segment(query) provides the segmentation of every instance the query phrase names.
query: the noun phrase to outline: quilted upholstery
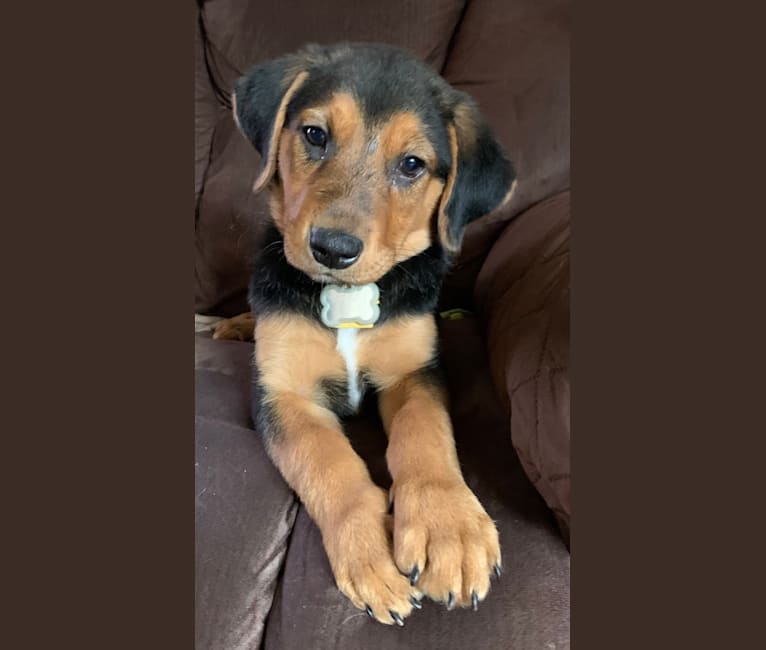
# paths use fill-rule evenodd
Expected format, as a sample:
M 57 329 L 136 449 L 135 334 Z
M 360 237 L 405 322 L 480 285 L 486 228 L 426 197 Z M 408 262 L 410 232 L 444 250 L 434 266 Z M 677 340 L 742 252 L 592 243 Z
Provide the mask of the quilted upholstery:
M 494 383 L 510 416 L 510 427 L 513 443 L 526 472 L 557 517 L 564 533 L 568 539 L 571 510 L 570 497 L 570 393 L 569 370 L 569 278 L 570 193 L 566 191 L 531 208 L 507 226 L 488 256 L 477 281 L 476 296 L 486 320 L 488 353 Z

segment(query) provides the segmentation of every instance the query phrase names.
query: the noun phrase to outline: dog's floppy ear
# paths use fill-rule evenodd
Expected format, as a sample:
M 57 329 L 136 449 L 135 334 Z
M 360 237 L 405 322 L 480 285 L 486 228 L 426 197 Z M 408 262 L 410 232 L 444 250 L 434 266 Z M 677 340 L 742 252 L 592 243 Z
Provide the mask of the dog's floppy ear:
M 284 125 L 289 102 L 308 76 L 307 71 L 301 67 L 299 60 L 292 56 L 268 62 L 253 68 L 237 81 L 232 99 L 234 118 L 237 124 L 261 155 L 263 162 L 263 167 L 253 187 L 256 192 L 263 188 L 274 177 L 279 137 Z
M 475 102 L 465 93 L 454 91 L 456 100 L 452 107 L 447 127 L 450 146 L 451 166 L 439 206 L 438 223 L 438 233 L 443 246 L 451 252 L 456 252 L 459 248 L 463 232 L 468 223 L 491 212 L 509 199 L 515 184 L 515 172 L 499 144 L 481 115 Z

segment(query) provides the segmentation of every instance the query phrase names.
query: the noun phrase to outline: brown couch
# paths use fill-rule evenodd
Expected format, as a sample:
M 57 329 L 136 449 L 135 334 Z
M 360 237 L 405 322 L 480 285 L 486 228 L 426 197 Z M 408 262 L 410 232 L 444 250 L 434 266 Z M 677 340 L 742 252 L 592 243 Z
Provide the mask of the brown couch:
M 231 316 L 247 309 L 245 298 L 250 264 L 267 211 L 264 198 L 250 192 L 261 163 L 255 150 L 235 129 L 225 98 L 235 79 L 250 65 L 298 48 L 306 42 L 381 41 L 406 47 L 440 71 L 451 84 L 474 95 L 515 165 L 520 183 L 509 205 L 469 226 L 461 255 L 443 291 L 442 310 L 461 307 L 472 314 L 440 320 L 441 349 L 449 385 L 458 451 L 466 480 L 499 526 L 505 570 L 478 611 L 451 611 L 427 600 L 402 629 L 375 624 L 337 592 L 318 531 L 264 452 L 249 416 L 251 344 L 213 340 L 203 333 L 196 336 L 196 650 L 430 648 L 547 650 L 569 647 L 569 319 L 569 2 L 562 0 L 389 0 L 385 3 L 342 0 L 216 0 L 202 4 L 196 56 L 195 309 L 198 314 Z M 383 487 L 390 482 L 384 462 L 385 438 L 372 403 L 348 423 L 349 437 Z

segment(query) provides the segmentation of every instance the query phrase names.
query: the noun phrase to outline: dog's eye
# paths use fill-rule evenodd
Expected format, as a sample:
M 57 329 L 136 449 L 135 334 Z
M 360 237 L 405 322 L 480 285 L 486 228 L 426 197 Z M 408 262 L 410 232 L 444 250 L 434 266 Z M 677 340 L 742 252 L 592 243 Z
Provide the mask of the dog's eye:
M 425 167 L 425 162 L 417 157 L 411 156 L 406 156 L 399 164 L 398 169 L 402 174 L 408 178 L 413 179 L 420 175 Z
M 327 135 L 325 131 L 319 127 L 313 126 L 307 126 L 302 129 L 306 140 L 311 145 L 317 147 L 325 148 L 327 143 Z

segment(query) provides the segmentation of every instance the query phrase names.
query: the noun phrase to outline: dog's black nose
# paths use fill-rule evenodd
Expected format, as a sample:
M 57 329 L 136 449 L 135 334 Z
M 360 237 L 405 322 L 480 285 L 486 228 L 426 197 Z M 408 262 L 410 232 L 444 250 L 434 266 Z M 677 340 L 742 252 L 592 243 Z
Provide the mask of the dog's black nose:
M 309 242 L 313 257 L 321 264 L 331 269 L 344 269 L 349 267 L 358 259 L 363 247 L 363 243 L 360 239 L 338 230 L 321 228 L 311 228 Z

